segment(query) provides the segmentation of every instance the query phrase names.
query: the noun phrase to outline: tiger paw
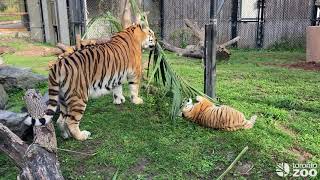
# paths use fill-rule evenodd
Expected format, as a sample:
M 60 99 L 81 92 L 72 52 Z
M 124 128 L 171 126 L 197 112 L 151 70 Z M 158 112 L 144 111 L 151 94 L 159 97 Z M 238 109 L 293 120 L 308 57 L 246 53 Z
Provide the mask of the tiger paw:
M 132 98 L 132 103 L 137 104 L 143 104 L 143 99 L 142 99 L 139 97 L 134 97 L 136 98 Z
M 125 98 L 122 94 L 121 96 L 117 96 L 115 97 L 114 95 L 114 98 L 113 103 L 118 105 L 124 103 L 125 102 Z
M 89 131 L 84 130 L 82 131 L 81 132 L 81 137 L 77 140 L 83 141 L 89 138 L 91 134 Z

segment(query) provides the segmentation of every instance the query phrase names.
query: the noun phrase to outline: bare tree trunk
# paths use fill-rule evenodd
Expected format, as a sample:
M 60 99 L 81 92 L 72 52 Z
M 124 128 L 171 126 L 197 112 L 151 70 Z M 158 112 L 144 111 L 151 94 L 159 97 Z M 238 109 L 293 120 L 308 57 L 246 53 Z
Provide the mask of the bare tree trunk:
M 55 131 L 52 122 L 44 126 L 33 126 L 34 139 L 33 143 L 29 145 L 23 141 L 7 127 L 0 123 L 0 151 L 1 151 L 9 156 L 20 170 L 20 174 L 18 175 L 18 179 L 38 179 L 42 180 L 51 179 L 64 179 L 61 173 L 59 164 L 56 152 L 57 148 L 57 144 Z M 29 89 L 24 97 L 27 107 L 29 114 L 32 118 L 42 116 L 47 106 L 45 101 L 45 97 L 43 97 L 33 89 Z M 33 111 L 33 108 L 40 108 L 40 111 Z M 29 120 L 28 119 L 24 120 L 25 121 Z
M 175 52 L 180 55 L 183 56 L 188 57 L 199 58 L 203 58 L 203 51 L 205 38 L 205 34 L 204 30 L 199 28 L 198 24 L 194 22 L 192 22 L 188 19 L 184 19 L 184 21 L 186 25 L 193 33 L 199 40 L 199 43 L 194 48 L 188 49 L 184 49 L 176 47 L 166 42 L 163 42 L 164 48 L 170 51 Z M 239 36 L 229 41 L 217 46 L 217 59 L 220 60 L 227 60 L 229 59 L 231 54 L 230 52 L 226 47 L 231 45 L 239 41 L 240 37 Z
M 165 41 L 162 41 L 162 42 L 164 49 L 169 50 L 167 51 L 175 52 L 180 56 L 195 58 L 200 58 L 200 60 L 203 56 L 203 51 L 199 49 L 192 50 L 184 49 L 174 46 Z
M 21 179 L 39 179 L 43 180 L 48 179 L 64 179 L 60 171 L 60 167 L 56 153 L 56 148 L 57 148 L 55 135 L 54 128 L 53 124 L 51 123 L 46 126 L 34 127 L 35 139 L 33 143 L 29 146 L 16 135 L 12 132 L 7 127 L 0 123 L 0 150 L 9 156 L 14 162 L 20 170 L 21 172 L 18 177 Z

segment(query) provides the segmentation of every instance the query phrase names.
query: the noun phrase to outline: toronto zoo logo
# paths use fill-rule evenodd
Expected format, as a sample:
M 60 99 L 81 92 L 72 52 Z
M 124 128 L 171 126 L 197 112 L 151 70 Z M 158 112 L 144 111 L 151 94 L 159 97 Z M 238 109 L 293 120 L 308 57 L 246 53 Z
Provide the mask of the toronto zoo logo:
M 276 168 L 276 172 L 278 176 L 282 177 L 286 177 L 289 175 L 293 177 L 316 177 L 317 175 L 317 164 L 297 164 L 293 163 L 290 169 L 290 165 L 288 163 L 279 163 Z M 289 173 L 292 172 L 292 174 Z

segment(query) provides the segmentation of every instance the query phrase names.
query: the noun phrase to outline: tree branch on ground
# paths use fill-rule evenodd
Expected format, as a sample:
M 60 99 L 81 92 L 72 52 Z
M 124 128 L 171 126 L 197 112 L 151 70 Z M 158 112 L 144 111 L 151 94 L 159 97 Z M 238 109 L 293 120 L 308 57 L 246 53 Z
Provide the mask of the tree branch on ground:
M 201 29 L 196 22 L 193 22 L 188 19 L 184 19 L 184 21 L 186 25 L 199 40 L 198 44 L 191 47 L 193 47 L 194 48 L 189 48 L 183 49 L 170 44 L 167 42 L 163 41 L 164 48 L 170 51 L 175 52 L 180 56 L 196 58 L 202 59 L 204 55 L 203 54 L 204 45 L 205 37 L 205 33 L 204 29 Z M 220 60 L 227 60 L 229 59 L 231 54 L 227 47 L 239 41 L 240 37 L 238 35 L 238 37 L 219 45 L 217 45 L 217 59 Z
M 9 156 L 20 170 L 20 174 L 18 175 L 18 179 L 39 179 L 43 180 L 48 179 L 64 179 L 60 170 L 60 165 L 58 161 L 56 150 L 57 150 L 57 142 L 54 127 L 52 123 L 50 123 L 45 126 L 34 126 L 33 129 L 34 138 L 33 142 L 29 145 L 21 139 L 15 134 L 7 127 L 0 123 L 0 151 Z M 39 103 L 46 107 L 45 103 L 38 99 L 36 99 L 34 103 Z M 27 103 L 27 109 L 29 109 L 28 104 L 31 103 Z

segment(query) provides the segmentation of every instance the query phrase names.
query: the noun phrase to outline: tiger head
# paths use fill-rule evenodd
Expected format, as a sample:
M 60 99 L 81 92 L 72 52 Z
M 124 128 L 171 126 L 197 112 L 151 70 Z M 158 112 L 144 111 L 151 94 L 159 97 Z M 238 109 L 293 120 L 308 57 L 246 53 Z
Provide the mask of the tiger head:
M 196 99 L 197 102 L 194 105 L 191 98 L 186 102 L 184 104 L 182 108 L 182 116 L 187 118 L 192 119 L 196 117 L 197 117 L 198 113 L 202 112 L 206 109 L 213 106 L 213 103 L 209 101 L 209 100 L 204 97 L 200 96 L 197 96 Z
M 143 24 L 137 24 L 130 27 L 129 26 L 134 33 L 136 38 L 137 36 L 141 42 L 142 48 L 145 49 L 153 49 L 155 47 L 156 43 L 156 38 L 154 32 L 147 26 Z

